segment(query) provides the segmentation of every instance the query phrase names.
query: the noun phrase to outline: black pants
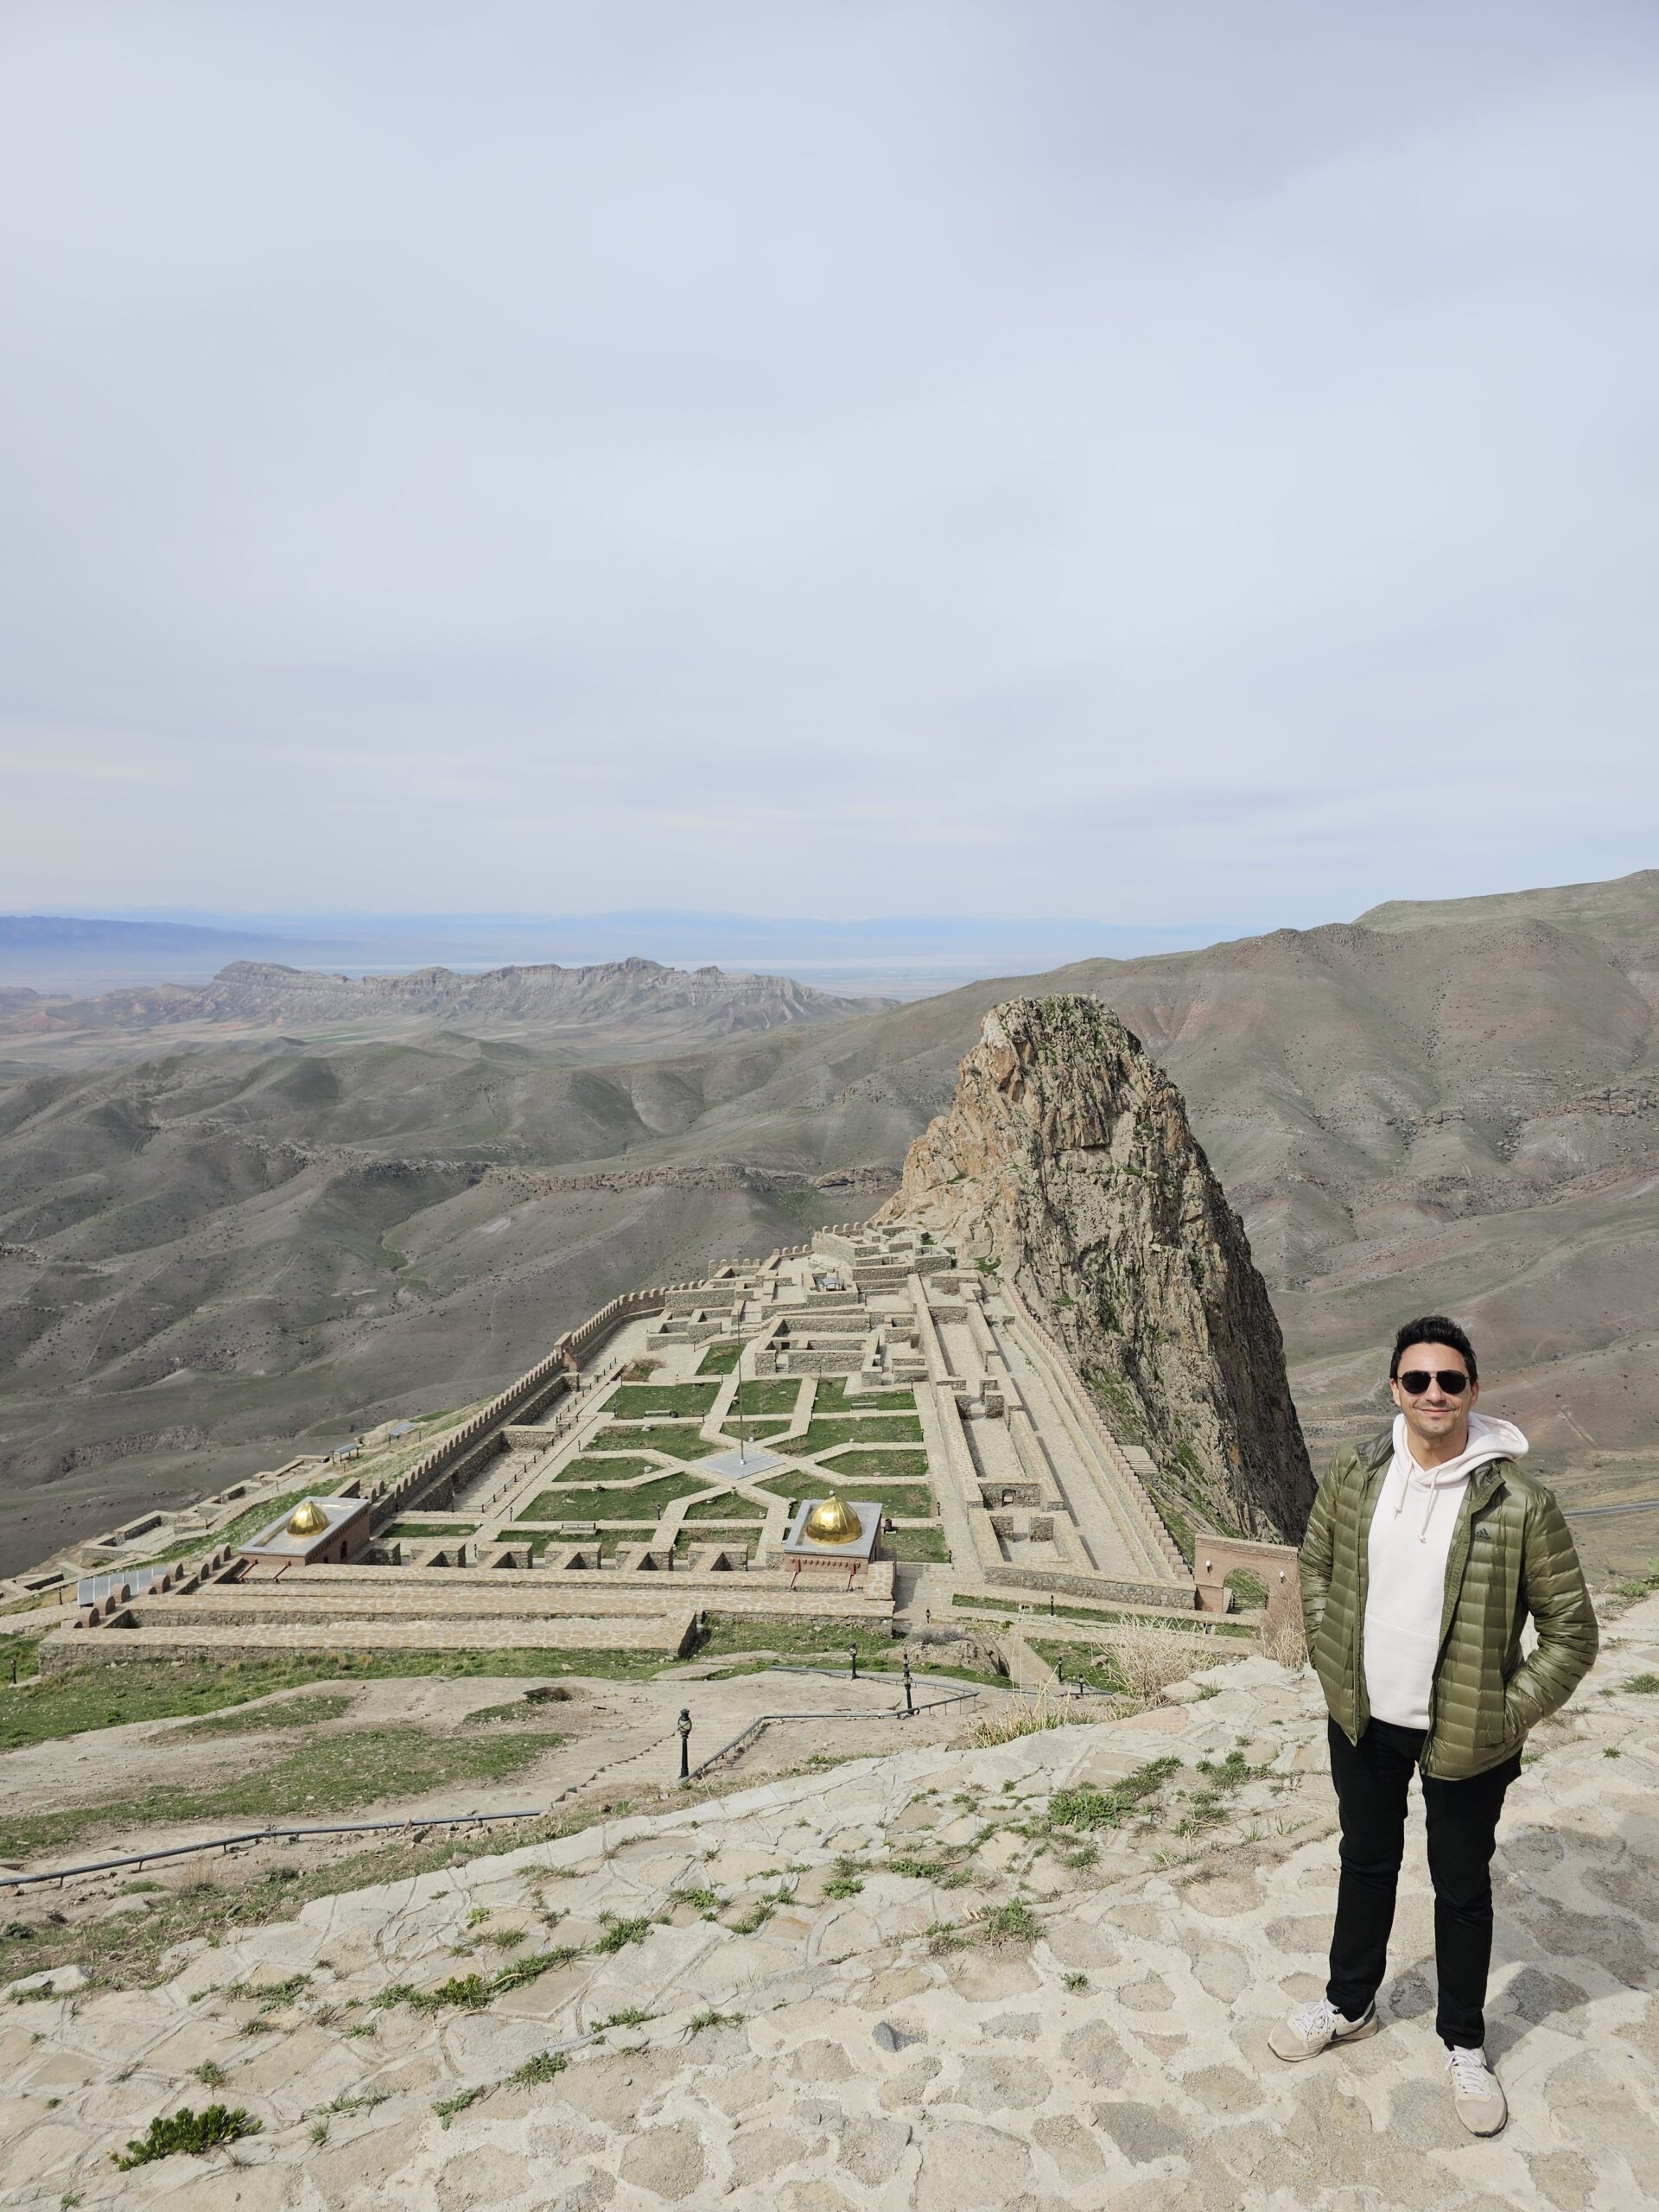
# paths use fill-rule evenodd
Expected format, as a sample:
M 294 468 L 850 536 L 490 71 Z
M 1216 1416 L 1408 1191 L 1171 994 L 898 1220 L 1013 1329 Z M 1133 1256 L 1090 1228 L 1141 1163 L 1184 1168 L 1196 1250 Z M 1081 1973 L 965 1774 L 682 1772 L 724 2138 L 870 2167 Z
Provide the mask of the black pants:
M 1339 1890 L 1326 1995 L 1346 2018 L 1358 2018 L 1374 2000 L 1384 1973 L 1403 1851 L 1408 1789 L 1426 1732 L 1372 1719 L 1356 1747 L 1332 1719 L 1329 1724 L 1331 1760 L 1341 1824 Z M 1435 1897 L 1435 1943 L 1439 1993 L 1436 2029 L 1446 2044 L 1480 2048 L 1484 2043 L 1484 2006 L 1492 1938 L 1492 1897 L 1490 1872 L 1496 1829 L 1508 1786 L 1521 1771 L 1518 1755 L 1489 1772 L 1462 1781 L 1422 1777 L 1427 1832 L 1427 1860 Z

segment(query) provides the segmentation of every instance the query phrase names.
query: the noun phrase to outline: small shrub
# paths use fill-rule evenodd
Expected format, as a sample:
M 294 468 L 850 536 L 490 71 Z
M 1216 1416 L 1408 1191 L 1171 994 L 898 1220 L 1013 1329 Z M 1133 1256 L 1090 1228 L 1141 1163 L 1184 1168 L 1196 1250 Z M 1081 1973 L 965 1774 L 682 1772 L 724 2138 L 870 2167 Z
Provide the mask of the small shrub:
M 714 2009 L 695 2014 L 688 2025 L 688 2035 L 694 2037 L 705 2031 L 729 2024 L 734 2025 L 741 2024 L 742 2016 L 735 2014 L 724 2014 Z
M 539 2084 L 553 2080 L 566 2069 L 568 2061 L 564 2053 L 543 2050 L 522 2064 L 507 2078 L 514 2084 L 526 2086 Z
M 1659 1675 L 1645 1672 L 1626 1681 L 1622 1687 L 1627 1691 L 1647 1694 L 1659 1694 Z
M 118 2170 L 126 2171 L 176 2153 L 200 2155 L 214 2147 L 259 2133 L 262 2124 L 240 2107 L 232 2109 L 215 2102 L 198 2113 L 187 2107 L 170 2115 L 153 2117 L 144 2138 L 129 2139 L 124 2153 L 111 2152 L 110 2156 Z
M 447 2129 L 452 2118 L 457 2113 L 469 2107 L 487 2094 L 486 2088 L 480 2084 L 460 2092 L 449 2098 L 435 2101 L 431 2108 L 440 2120 L 441 2126 Z
M 976 1932 L 987 1941 L 995 1943 L 1034 1941 L 1040 1934 L 1040 1924 L 1027 1899 L 1017 1897 L 1003 1904 L 988 1909 L 976 1923 Z
M 474 1972 L 463 1976 L 453 1977 L 429 1991 L 420 1993 L 410 1999 L 411 2007 L 419 2012 L 433 2012 L 446 2006 L 458 2006 L 468 2009 L 479 2009 L 487 2003 L 491 1992 L 489 1983 L 481 1974 Z

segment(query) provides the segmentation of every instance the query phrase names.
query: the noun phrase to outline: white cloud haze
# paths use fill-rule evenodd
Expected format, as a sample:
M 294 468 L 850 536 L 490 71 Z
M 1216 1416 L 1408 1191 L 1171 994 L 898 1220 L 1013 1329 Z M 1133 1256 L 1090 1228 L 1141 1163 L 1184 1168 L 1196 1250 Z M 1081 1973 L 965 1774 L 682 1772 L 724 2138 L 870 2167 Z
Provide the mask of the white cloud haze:
M 593 3 L 10 0 L 0 23 L 0 757 L 7 825 L 0 907 L 573 911 L 654 905 L 787 912 L 1028 912 L 1262 925 L 1335 918 L 1389 896 L 1441 896 L 1618 873 L 1656 859 L 1654 572 L 1659 545 L 1659 18 L 1649 6 L 1478 0 L 1453 8 L 803 0 Z

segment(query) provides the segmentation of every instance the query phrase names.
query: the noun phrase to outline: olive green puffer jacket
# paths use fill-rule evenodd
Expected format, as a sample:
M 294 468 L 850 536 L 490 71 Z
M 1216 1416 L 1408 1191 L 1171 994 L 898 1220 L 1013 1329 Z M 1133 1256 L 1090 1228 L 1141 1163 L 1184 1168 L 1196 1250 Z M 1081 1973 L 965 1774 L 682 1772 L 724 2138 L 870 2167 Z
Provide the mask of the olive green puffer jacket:
M 1599 1642 L 1597 1624 L 1572 1538 L 1552 1492 L 1506 1457 L 1477 1467 L 1468 1482 L 1447 1560 L 1440 1643 L 1421 1767 L 1425 1774 L 1445 1779 L 1467 1778 L 1503 1763 L 1518 1751 L 1529 1728 L 1562 1704 L 1594 1662 Z M 1363 1630 L 1367 1596 L 1369 1533 L 1376 1497 L 1394 1452 L 1391 1430 L 1366 1446 L 1340 1452 L 1319 1488 L 1300 1555 L 1300 1582 L 1309 1651 L 1334 1720 L 1357 1743 L 1370 1719 L 1364 1675 Z M 1529 1612 L 1536 1624 L 1539 1642 L 1528 1657 L 1521 1656 L 1521 1632 Z

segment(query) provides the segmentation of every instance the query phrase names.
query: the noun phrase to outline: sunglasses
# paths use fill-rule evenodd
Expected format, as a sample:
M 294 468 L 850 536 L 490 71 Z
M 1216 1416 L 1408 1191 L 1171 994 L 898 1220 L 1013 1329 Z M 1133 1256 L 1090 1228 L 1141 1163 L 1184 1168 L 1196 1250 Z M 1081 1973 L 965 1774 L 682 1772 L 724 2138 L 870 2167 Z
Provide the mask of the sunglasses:
M 1457 1370 L 1430 1371 L 1414 1370 L 1400 1373 L 1396 1378 L 1402 1388 L 1413 1396 L 1421 1395 L 1427 1390 L 1432 1382 L 1438 1383 L 1441 1391 L 1450 1395 L 1459 1395 L 1468 1387 L 1469 1378 L 1466 1373 Z

